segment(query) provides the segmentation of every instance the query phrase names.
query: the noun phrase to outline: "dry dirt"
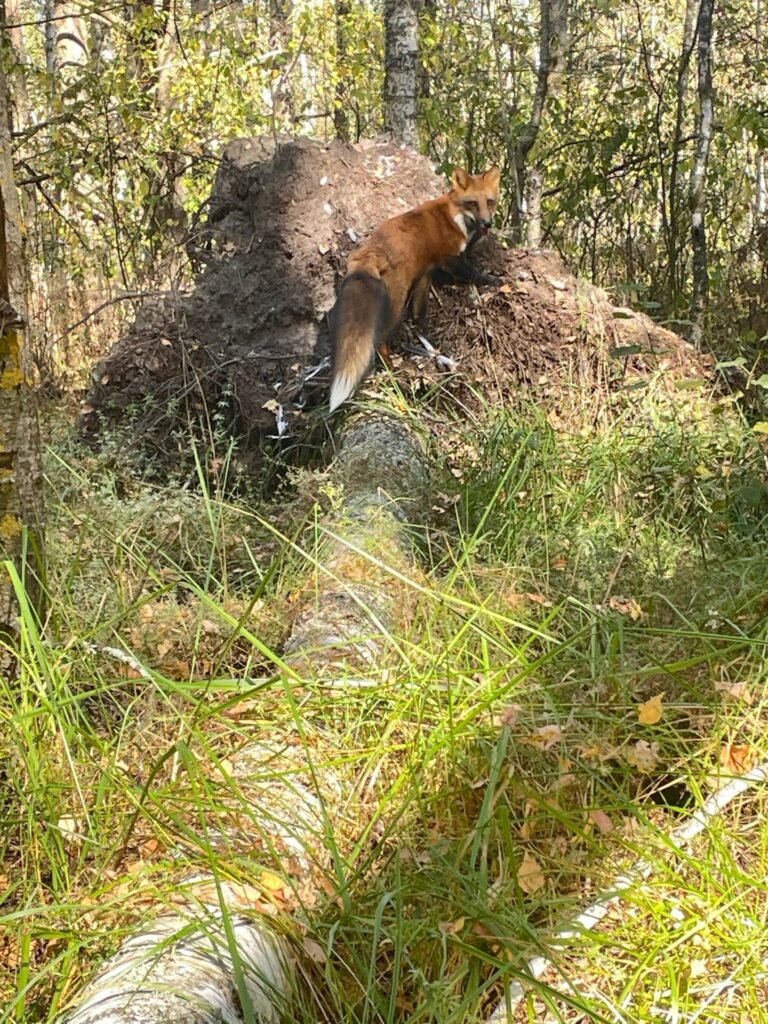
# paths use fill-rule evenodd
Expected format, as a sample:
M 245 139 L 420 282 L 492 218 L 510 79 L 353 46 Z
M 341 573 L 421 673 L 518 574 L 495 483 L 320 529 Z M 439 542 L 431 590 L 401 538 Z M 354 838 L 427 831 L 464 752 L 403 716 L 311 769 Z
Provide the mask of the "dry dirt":
M 236 139 L 226 150 L 188 251 L 196 271 L 194 290 L 148 305 L 95 371 L 81 418 L 82 431 L 91 438 L 130 415 L 137 446 L 155 454 L 161 464 L 172 463 L 185 448 L 190 423 L 236 437 L 252 469 L 285 423 L 285 438 L 302 438 L 327 398 L 328 369 L 313 373 L 328 357 L 327 317 L 350 250 L 382 220 L 440 193 L 444 185 L 425 158 L 385 140 L 324 146 L 310 140 Z M 451 403 L 464 415 L 486 401 L 510 402 L 523 393 L 548 402 L 554 416 L 566 416 L 581 405 L 581 416 L 600 418 L 608 395 L 637 385 L 656 368 L 666 368 L 669 380 L 707 375 L 708 365 L 686 342 L 639 314 L 614 308 L 605 293 L 574 278 L 553 253 L 537 250 L 506 249 L 492 237 L 476 248 L 477 262 L 504 279 L 501 289 L 446 288 L 431 297 L 429 340 L 456 364 L 449 369 L 429 357 L 405 352 L 396 359 L 397 377 L 406 392 L 435 394 L 445 411 Z M 373 377 L 365 391 L 377 388 Z

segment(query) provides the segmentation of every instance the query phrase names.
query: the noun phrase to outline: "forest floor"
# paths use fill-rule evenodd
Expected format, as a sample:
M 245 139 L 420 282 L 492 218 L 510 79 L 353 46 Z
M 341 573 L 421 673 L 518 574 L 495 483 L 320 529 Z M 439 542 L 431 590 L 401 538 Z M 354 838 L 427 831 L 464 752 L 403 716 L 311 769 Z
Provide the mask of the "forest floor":
M 0 1020 L 47 1021 L 73 996 L 82 980 L 158 902 L 173 904 L 173 882 L 191 865 L 257 886 L 261 910 L 279 919 L 308 961 L 312 993 L 296 1020 L 480 1022 L 548 937 L 642 856 L 654 869 L 529 992 L 519 1020 L 761 1022 L 768 1002 L 768 793 L 760 788 L 733 804 L 688 850 L 673 849 L 668 835 L 714 787 L 765 758 L 768 613 L 765 560 L 767 502 L 765 441 L 729 396 L 701 383 L 676 390 L 657 369 L 642 390 L 618 390 L 605 416 L 569 423 L 541 398 L 451 416 L 448 447 L 423 425 L 434 415 L 432 391 L 413 417 L 437 466 L 436 498 L 417 540 L 423 566 L 408 617 L 371 689 L 328 690 L 310 680 L 289 684 L 275 669 L 301 590 L 312 575 L 318 518 L 336 499 L 322 471 L 297 470 L 270 504 L 230 490 L 226 460 L 210 475 L 198 451 L 199 480 L 144 483 L 125 467 L 131 439 L 116 432 L 98 453 L 72 439 L 68 412 L 48 415 L 49 615 L 42 632 L 26 614 L 21 678 L 0 683 L 0 801 L 4 825 L 0 839 Z M 218 851 L 209 832 L 226 826 L 231 760 L 253 739 L 298 744 L 308 724 L 319 727 L 334 754 L 322 755 L 364 797 L 365 819 L 339 826 L 336 875 L 325 892 L 303 892 L 273 849 L 251 850 L 246 859 Z M 402 409 L 396 382 L 380 374 L 370 390 Z

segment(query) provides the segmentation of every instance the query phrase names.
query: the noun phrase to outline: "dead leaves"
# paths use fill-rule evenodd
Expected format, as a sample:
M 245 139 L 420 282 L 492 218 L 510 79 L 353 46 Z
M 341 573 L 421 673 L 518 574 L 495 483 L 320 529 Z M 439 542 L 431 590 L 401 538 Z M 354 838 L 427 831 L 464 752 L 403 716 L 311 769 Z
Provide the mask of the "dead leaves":
M 638 706 L 638 720 L 641 725 L 655 725 L 660 721 L 663 715 L 663 705 L 664 692 L 661 692 Z
M 659 760 L 659 744 L 654 742 L 649 742 L 645 740 L 638 740 L 633 745 L 629 745 L 625 751 L 625 756 L 627 763 L 642 773 L 651 773 L 656 767 Z
M 736 776 L 741 775 L 756 767 L 760 760 L 759 752 L 753 745 L 746 743 L 735 744 L 729 743 L 722 746 L 719 757 L 720 766 L 727 774 Z
M 526 737 L 522 738 L 520 742 L 547 751 L 560 742 L 562 736 L 562 732 L 559 726 L 553 722 L 540 727 Z
M 731 682 L 726 680 L 714 683 L 716 692 L 722 693 L 726 700 L 736 703 L 742 703 L 751 706 L 753 702 L 753 697 L 746 683 L 744 682 Z
M 520 888 L 523 892 L 529 895 L 533 895 L 545 886 L 546 880 L 543 870 L 538 862 L 533 856 L 526 852 L 523 857 L 518 868 L 517 877 L 517 881 Z
M 599 831 L 603 834 L 608 834 L 614 830 L 614 825 L 609 815 L 605 812 L 599 809 L 594 809 L 589 812 L 588 819 L 588 824 L 592 826 L 596 826 Z
M 439 927 L 440 931 L 447 935 L 455 935 L 459 933 L 464 929 L 465 921 L 465 917 L 460 917 L 453 921 L 444 921 L 439 923 Z
M 630 618 L 632 622 L 636 622 L 640 620 L 644 613 L 637 601 L 633 598 L 628 598 L 616 596 L 611 596 L 609 603 L 610 609 Z

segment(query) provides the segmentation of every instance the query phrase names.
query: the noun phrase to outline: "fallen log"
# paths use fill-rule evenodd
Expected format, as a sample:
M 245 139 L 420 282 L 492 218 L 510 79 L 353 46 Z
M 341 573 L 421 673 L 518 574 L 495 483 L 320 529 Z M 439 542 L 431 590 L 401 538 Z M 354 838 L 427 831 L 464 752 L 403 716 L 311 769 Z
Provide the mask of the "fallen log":
M 344 432 L 332 475 L 341 496 L 337 510 L 324 522 L 320 556 L 315 558 L 309 597 L 297 617 L 285 654 L 289 669 L 282 681 L 286 688 L 329 677 L 349 681 L 374 668 L 397 624 L 405 574 L 416 571 L 408 533 L 408 520 L 420 517 L 430 477 L 424 450 L 401 419 L 372 414 L 353 420 Z M 228 1024 L 279 1020 L 301 983 L 294 943 L 286 930 L 261 912 L 257 878 L 245 885 L 210 875 L 185 880 L 174 890 L 173 909 L 161 907 L 150 921 L 129 939 L 83 991 L 75 1005 L 60 1018 L 61 1024 Z M 347 817 L 354 797 L 335 772 L 317 766 L 317 749 L 329 749 L 329 737 L 319 738 L 301 728 L 303 743 L 273 748 L 256 742 L 231 757 L 239 800 L 248 802 L 249 844 L 279 849 L 306 881 L 331 870 L 328 834 L 337 830 L 336 809 L 343 803 Z M 216 833 L 216 822 L 207 822 L 208 831 Z

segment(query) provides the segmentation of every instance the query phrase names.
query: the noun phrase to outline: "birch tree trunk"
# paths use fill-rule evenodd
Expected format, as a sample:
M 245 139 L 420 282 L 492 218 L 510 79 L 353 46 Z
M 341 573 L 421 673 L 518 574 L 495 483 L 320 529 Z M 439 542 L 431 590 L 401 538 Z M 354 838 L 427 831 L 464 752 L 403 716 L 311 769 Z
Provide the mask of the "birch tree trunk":
M 709 286 L 706 228 L 706 191 L 707 169 L 712 134 L 714 105 L 712 79 L 712 28 L 714 0 L 701 0 L 697 24 L 698 89 L 699 107 L 695 161 L 691 181 L 690 199 L 693 261 L 693 291 L 691 307 L 692 335 L 691 340 L 697 347 L 701 346 L 704 315 L 708 298 Z
M 537 139 L 540 127 L 549 86 L 550 65 L 551 11 L 553 0 L 540 0 L 540 22 L 538 64 L 536 85 L 529 120 L 521 132 L 516 145 L 512 146 L 509 155 L 509 163 L 513 170 L 515 194 L 515 201 L 512 210 L 512 238 L 517 244 L 521 244 L 526 236 L 526 173 L 528 157 Z
M 69 0 L 54 0 L 55 32 L 55 62 L 57 71 L 67 79 L 88 63 L 88 45 L 85 19 L 78 13 L 78 8 Z
M 350 5 L 349 0 L 335 0 L 336 77 L 335 102 L 333 117 L 334 128 L 336 137 L 344 141 L 349 141 L 349 124 L 347 107 L 349 100 L 349 76 L 346 65 L 348 55 L 347 40 L 347 22 L 350 12 Z
M 753 215 L 755 227 L 759 228 L 765 219 L 768 208 L 768 185 L 766 179 L 766 156 L 765 152 L 761 150 L 756 154 L 755 163 L 755 191 L 753 203 Z
M 408 515 L 421 516 L 430 482 L 424 451 L 402 421 L 377 415 L 354 419 L 343 434 L 332 477 L 343 496 L 340 509 L 323 525 L 323 556 L 316 560 L 310 598 L 298 616 L 285 652 L 287 663 L 307 677 L 355 683 L 358 675 L 378 664 L 402 608 L 404 585 L 399 576 L 415 571 L 407 530 Z M 77 1005 L 59 1019 L 61 1024 L 238 1024 L 248 1019 L 271 1023 L 287 1016 L 288 1004 L 300 981 L 288 940 L 275 930 L 270 918 L 253 916 L 259 905 L 247 887 L 206 877 L 174 890 L 174 907 L 185 893 L 190 897 L 185 912 L 163 913 L 126 943 L 81 995 Z M 267 836 L 270 844 L 296 859 L 310 880 L 329 870 L 330 850 L 343 848 L 336 822 L 356 819 L 354 794 L 335 773 L 318 769 L 317 751 L 324 742 L 332 752 L 332 740 L 320 734 L 309 736 L 306 745 L 277 750 L 254 744 L 232 758 L 233 773 L 241 784 L 236 803 L 241 810 L 244 799 L 250 808 L 253 834 L 241 836 L 249 849 Z M 215 832 L 215 823 L 207 823 L 207 833 Z
M 570 47 L 569 14 L 569 0 L 548 0 L 549 9 L 548 72 L 544 100 L 547 94 L 559 95 L 563 85 Z M 539 162 L 530 167 L 522 169 L 525 216 L 525 233 L 526 245 L 531 248 L 541 247 L 543 237 L 542 216 L 542 198 L 544 183 L 543 167 Z
M 41 448 L 32 380 L 32 366 L 28 334 L 26 258 L 19 200 L 14 181 L 10 130 L 10 101 L 4 69 L 0 60 L 0 557 L 5 561 L 16 563 L 30 606 L 41 614 L 44 576 Z M 13 633 L 17 601 L 5 566 L 0 574 L 0 633 Z
M 269 0 L 269 49 L 276 54 L 275 67 L 271 89 L 273 132 L 277 133 L 292 129 L 295 122 L 295 104 L 289 68 L 290 64 L 291 32 L 291 0 Z
M 417 101 L 419 87 L 418 16 L 422 0 L 384 0 L 385 40 L 384 116 L 386 129 L 396 141 L 418 149 Z
M 670 160 L 669 189 L 669 219 L 667 235 L 668 279 L 668 295 L 671 303 L 683 289 L 684 283 L 679 265 L 681 205 L 678 195 L 678 182 L 691 56 L 694 49 L 697 0 L 686 0 L 682 44 L 677 73 L 675 125 Z

